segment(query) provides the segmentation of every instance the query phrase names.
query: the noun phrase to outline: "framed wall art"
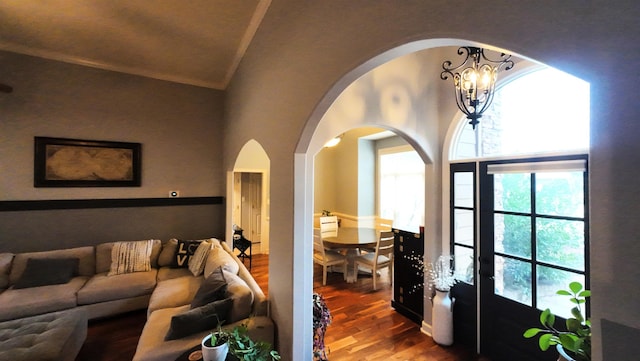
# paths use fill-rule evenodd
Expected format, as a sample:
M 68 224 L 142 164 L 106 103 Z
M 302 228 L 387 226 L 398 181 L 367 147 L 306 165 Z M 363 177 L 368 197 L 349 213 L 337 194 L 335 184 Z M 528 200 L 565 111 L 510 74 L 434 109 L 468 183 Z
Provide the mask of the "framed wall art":
M 141 144 L 120 142 L 87 140 L 41 137 L 35 137 L 34 176 L 34 187 L 132 187 L 141 185 Z

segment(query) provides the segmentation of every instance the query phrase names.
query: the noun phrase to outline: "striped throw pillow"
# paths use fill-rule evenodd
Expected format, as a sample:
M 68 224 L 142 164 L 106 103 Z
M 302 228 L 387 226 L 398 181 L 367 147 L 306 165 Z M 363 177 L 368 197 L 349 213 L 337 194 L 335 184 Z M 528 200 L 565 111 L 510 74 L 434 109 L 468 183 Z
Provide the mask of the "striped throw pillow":
M 111 255 L 112 259 L 108 276 L 123 274 L 127 273 L 148 271 L 151 269 L 150 258 L 153 244 L 153 240 L 146 240 L 142 241 L 114 242 Z
M 211 249 L 211 242 L 205 240 L 200 243 L 198 247 L 194 253 L 190 258 L 188 262 L 188 267 L 191 272 L 194 276 L 199 276 L 203 273 L 205 266 L 208 254 Z

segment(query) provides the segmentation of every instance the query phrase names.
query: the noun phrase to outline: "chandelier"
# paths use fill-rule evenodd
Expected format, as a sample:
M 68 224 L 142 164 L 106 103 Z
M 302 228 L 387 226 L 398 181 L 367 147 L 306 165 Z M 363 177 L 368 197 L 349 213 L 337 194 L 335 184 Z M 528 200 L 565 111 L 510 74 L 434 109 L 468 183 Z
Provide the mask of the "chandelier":
M 509 70 L 515 65 L 510 55 L 501 52 L 500 59 L 496 60 L 489 59 L 485 54 L 485 49 L 474 47 L 459 47 L 457 54 L 467 56 L 462 63 L 456 67 L 452 67 L 452 62 L 448 60 L 443 63 L 442 68 L 441 79 L 446 80 L 451 76 L 454 81 L 456 102 L 458 107 L 466 116 L 474 130 L 479 121 L 479 119 L 490 105 L 493 99 L 498 72 L 502 70 Z

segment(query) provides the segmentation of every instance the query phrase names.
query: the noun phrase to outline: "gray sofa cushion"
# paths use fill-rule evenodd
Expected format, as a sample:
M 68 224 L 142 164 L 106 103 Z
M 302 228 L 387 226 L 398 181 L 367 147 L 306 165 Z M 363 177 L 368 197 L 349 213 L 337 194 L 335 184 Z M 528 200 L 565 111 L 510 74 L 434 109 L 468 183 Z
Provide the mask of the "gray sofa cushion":
M 149 302 L 148 311 L 148 315 L 158 309 L 171 308 L 190 304 L 193 299 L 203 280 L 203 277 L 196 277 L 192 276 L 171 279 L 159 282 L 152 294 Z
M 223 324 L 227 321 L 233 302 L 232 298 L 228 298 L 206 304 L 202 306 L 194 308 L 182 313 L 175 315 L 171 318 L 170 327 L 165 337 L 165 340 L 172 340 L 184 337 L 202 331 L 210 331 Z
M 139 272 L 110 276 L 105 273 L 97 274 L 89 280 L 83 288 L 77 293 L 78 304 L 83 305 L 128 298 L 133 297 L 151 294 L 156 286 L 157 269 L 151 269 L 150 271 L 144 272 Z
M 79 258 L 46 258 L 42 259 L 34 258 L 28 260 L 25 270 L 21 276 L 14 285 L 14 289 L 28 288 L 49 285 L 63 284 L 69 282 L 78 272 Z
M 51 313 L 15 320 L 0 323 L 0 360 L 23 361 L 38 360 L 74 361 L 79 352 L 86 337 L 87 331 L 87 316 L 86 311 L 79 309 Z
M 95 255 L 93 246 L 88 246 L 86 247 L 82 247 L 67 249 L 38 252 L 19 253 L 15 255 L 11 268 L 10 275 L 10 284 L 14 284 L 20 277 L 25 270 L 28 259 L 33 258 L 79 258 L 79 263 L 78 272 L 80 276 L 86 276 L 90 277 L 95 274 Z
M 76 294 L 87 281 L 88 277 L 75 277 L 69 283 L 58 285 L 51 285 L 31 288 L 19 289 L 8 289 L 0 294 L 0 321 L 8 320 L 72 308 L 77 305 Z
M 167 280 L 183 277 L 193 277 L 193 275 L 188 268 L 179 268 L 161 267 L 158 271 L 158 282 L 162 281 Z

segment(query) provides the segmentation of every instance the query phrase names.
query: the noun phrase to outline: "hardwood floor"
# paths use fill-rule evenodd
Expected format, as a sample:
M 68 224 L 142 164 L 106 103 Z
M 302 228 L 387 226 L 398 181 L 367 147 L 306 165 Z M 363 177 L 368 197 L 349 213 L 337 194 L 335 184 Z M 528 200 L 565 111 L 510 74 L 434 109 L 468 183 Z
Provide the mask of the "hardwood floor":
M 372 281 L 370 277 L 359 277 L 356 284 L 346 284 L 339 273 L 328 273 L 327 286 L 322 286 L 322 268 L 316 265 L 314 275 L 314 290 L 324 296 L 333 316 L 333 322 L 328 328 L 325 341 L 330 351 L 328 356 L 331 361 L 343 360 L 350 361 L 404 360 L 431 361 L 490 361 L 467 348 L 459 346 L 443 347 L 436 345 L 430 337 L 420 332 L 420 326 L 394 311 L 390 304 L 392 290 L 387 271 L 383 269 L 379 279 L 377 292 L 372 290 Z M 76 361 L 113 361 L 132 360 L 138 340 L 146 318 L 146 309 L 107 319 L 90 322 L 87 339 Z M 264 255 L 253 255 L 252 275 L 268 295 L 268 257 Z

